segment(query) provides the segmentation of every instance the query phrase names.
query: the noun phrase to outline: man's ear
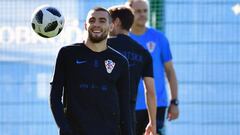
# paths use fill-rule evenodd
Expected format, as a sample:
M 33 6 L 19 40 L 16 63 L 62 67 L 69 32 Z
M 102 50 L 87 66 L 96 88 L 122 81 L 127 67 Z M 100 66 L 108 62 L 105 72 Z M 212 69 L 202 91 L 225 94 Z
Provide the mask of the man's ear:
M 117 17 L 115 20 L 115 25 L 121 27 L 121 22 L 119 18 Z
M 84 26 L 85 30 L 87 30 L 87 25 L 85 21 Z
M 114 25 L 112 21 L 110 24 L 109 32 L 110 30 L 110 32 L 114 30 L 113 29 L 115 24 Z

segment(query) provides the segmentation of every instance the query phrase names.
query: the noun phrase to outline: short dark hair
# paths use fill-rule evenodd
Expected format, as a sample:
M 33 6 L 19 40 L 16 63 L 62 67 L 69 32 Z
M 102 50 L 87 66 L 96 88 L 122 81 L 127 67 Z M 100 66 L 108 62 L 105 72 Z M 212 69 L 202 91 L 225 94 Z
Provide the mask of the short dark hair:
M 107 12 L 109 19 L 109 23 L 113 22 L 112 21 L 111 15 L 110 14 L 108 10 L 102 7 L 96 7 L 91 10 L 93 11 L 102 11 Z
M 111 16 L 113 21 L 117 18 L 119 18 L 121 22 L 122 25 L 120 26 L 124 29 L 128 31 L 129 31 L 134 21 L 134 15 L 131 9 L 125 6 L 116 6 L 111 8 L 110 7 L 109 12 Z

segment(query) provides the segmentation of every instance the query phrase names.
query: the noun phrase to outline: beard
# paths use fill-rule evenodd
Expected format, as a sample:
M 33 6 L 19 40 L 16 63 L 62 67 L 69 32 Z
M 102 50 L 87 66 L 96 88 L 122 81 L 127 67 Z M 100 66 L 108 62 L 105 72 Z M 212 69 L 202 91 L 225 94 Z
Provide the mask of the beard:
M 94 43 L 98 43 L 106 39 L 108 35 L 108 33 L 106 31 L 104 32 L 99 36 L 92 36 L 94 35 L 90 32 L 88 32 L 90 41 Z

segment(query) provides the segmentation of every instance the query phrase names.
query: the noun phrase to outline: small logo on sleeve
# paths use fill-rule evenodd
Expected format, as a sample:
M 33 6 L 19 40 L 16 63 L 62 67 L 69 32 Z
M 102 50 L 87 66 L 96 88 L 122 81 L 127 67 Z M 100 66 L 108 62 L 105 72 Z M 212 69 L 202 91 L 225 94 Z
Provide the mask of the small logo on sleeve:
M 114 68 L 115 64 L 113 61 L 108 59 L 109 60 L 105 60 L 105 65 L 107 72 L 107 73 L 111 73 Z

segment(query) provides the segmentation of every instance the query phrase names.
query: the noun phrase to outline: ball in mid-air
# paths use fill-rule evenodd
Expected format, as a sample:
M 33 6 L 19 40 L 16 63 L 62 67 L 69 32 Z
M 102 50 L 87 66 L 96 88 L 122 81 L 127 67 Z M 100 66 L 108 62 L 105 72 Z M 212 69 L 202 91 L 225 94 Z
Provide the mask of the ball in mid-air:
M 41 7 L 37 8 L 33 14 L 31 22 L 33 30 L 39 35 L 42 37 L 47 38 L 55 37 L 56 36 L 62 31 L 64 24 L 65 21 L 63 16 L 61 12 L 54 7 L 48 6 L 49 5 L 45 5 L 43 6 L 39 6 Z

